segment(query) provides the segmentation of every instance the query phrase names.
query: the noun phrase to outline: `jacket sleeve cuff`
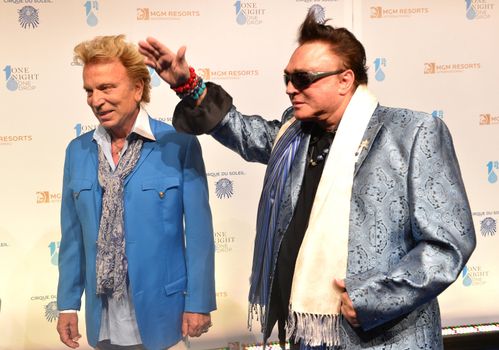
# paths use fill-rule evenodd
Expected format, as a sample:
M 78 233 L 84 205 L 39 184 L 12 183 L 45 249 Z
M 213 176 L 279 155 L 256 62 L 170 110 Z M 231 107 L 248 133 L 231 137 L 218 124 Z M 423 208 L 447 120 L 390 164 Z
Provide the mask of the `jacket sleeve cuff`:
M 173 125 L 177 131 L 197 135 L 209 133 L 222 121 L 224 117 L 229 111 L 232 105 L 232 97 L 220 86 L 208 81 L 205 97 L 199 106 L 196 106 L 196 101 L 189 97 L 182 99 L 176 106 L 172 120 Z

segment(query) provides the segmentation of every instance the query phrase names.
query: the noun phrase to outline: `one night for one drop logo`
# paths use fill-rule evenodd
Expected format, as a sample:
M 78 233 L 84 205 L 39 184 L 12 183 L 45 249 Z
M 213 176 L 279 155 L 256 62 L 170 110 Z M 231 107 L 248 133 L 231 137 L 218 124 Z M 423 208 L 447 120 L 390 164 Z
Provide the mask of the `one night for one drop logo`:
M 98 23 L 98 19 L 96 13 L 99 9 L 99 5 L 98 1 L 94 0 L 92 1 L 86 1 L 84 5 L 85 9 L 86 19 L 87 24 L 92 27 L 97 25 Z
M 35 88 L 33 84 L 38 78 L 39 74 L 31 72 L 30 67 L 17 67 L 8 65 L 3 68 L 5 75 L 6 86 L 9 91 L 26 90 L 31 90 Z

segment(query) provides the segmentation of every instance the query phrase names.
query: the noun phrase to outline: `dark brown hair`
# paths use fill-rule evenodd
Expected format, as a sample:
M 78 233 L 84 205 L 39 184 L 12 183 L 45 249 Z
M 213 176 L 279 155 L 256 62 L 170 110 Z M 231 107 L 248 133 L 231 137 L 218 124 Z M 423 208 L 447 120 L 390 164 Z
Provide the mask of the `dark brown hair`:
M 342 68 L 350 69 L 354 72 L 356 87 L 360 84 L 367 84 L 368 81 L 365 50 L 363 46 L 350 31 L 345 28 L 335 28 L 330 25 L 322 24 L 317 22 L 314 11 L 309 11 L 299 30 L 299 34 L 298 41 L 300 45 L 316 41 L 323 42 L 330 45 L 332 52 L 342 60 L 343 64 Z

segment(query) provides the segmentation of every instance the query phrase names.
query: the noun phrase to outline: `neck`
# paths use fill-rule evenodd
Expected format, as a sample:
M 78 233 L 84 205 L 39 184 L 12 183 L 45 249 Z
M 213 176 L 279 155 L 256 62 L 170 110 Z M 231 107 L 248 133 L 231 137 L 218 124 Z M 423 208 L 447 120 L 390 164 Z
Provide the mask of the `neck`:
M 137 108 L 132 114 L 130 117 L 127 117 L 123 119 L 123 124 L 117 125 L 113 128 L 107 129 L 107 131 L 110 135 L 112 140 L 120 140 L 120 139 L 124 140 L 130 134 L 137 119 L 138 115 L 140 111 L 140 108 Z
M 333 112 L 329 112 L 324 111 L 318 119 L 319 124 L 326 130 L 330 132 L 337 130 L 345 111 L 349 104 L 353 95 L 354 91 L 350 93 L 343 98 L 337 107 Z

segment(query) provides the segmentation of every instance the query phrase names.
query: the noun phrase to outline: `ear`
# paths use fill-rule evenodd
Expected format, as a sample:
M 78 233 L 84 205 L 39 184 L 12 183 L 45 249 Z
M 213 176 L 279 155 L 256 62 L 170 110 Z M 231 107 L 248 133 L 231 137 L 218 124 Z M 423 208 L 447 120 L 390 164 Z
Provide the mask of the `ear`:
M 350 69 L 349 69 L 339 75 L 339 88 L 338 92 L 342 95 L 345 95 L 349 93 L 355 89 L 355 76 L 354 72 Z
M 135 96 L 134 96 L 137 103 L 141 103 L 139 102 L 143 99 L 142 98 L 144 87 L 144 82 L 141 80 L 137 80 L 134 85 L 135 92 Z

